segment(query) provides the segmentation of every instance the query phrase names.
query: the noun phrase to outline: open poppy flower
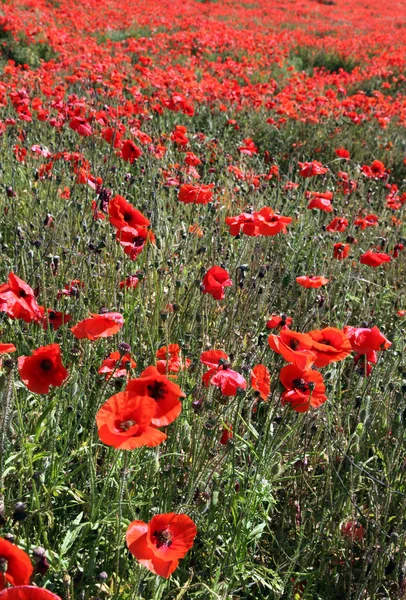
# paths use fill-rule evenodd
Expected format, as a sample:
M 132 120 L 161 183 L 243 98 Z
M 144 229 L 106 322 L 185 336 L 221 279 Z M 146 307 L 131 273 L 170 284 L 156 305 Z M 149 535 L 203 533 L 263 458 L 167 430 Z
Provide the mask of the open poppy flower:
M 364 217 L 359 217 L 354 221 L 354 225 L 364 231 L 367 227 L 371 227 L 375 226 L 375 227 L 379 224 L 379 220 L 377 216 L 373 214 L 371 214 Z
M 348 257 L 350 250 L 350 244 L 337 243 L 335 245 L 334 243 L 333 254 L 333 258 L 337 259 L 338 260 L 342 260 Z
M 329 281 L 328 279 L 322 276 L 301 276 L 296 278 L 296 282 L 303 287 L 308 288 L 318 288 L 323 286 L 327 284 Z
M 333 196 L 333 192 L 327 192 L 321 193 L 317 192 L 307 191 L 304 196 L 311 201 L 310 202 L 307 208 L 310 209 L 318 209 L 322 211 L 329 212 L 333 212 L 333 207 L 331 203 Z
M 0 590 L 4 589 L 7 583 L 16 586 L 28 584 L 33 573 L 33 567 L 30 558 L 24 551 L 14 544 L 0 537 L 0 564 L 2 568 L 0 570 Z
M 109 221 L 112 225 L 118 229 L 122 229 L 128 227 L 135 229 L 139 227 L 146 227 L 150 225 L 150 221 L 139 211 L 132 206 L 125 198 L 119 195 L 115 195 L 108 203 Z
M 32 288 L 21 279 L 13 273 L 9 273 L 8 282 L 0 285 L 0 312 L 5 312 L 11 319 L 21 319 L 28 323 L 41 319 L 41 313 Z
M 312 369 L 304 370 L 299 369 L 296 365 L 287 365 L 280 370 L 280 381 L 286 390 L 282 395 L 282 403 L 291 405 L 296 412 L 307 412 L 311 406 L 318 407 L 322 405 L 328 399 L 325 395 L 325 387 L 322 375 L 317 371 Z
M 229 440 L 233 438 L 233 431 L 232 426 L 233 425 L 229 424 L 228 425 L 223 427 L 222 434 L 219 441 L 221 445 L 227 445 L 229 441 Z
M 368 360 L 374 364 L 377 362 L 377 357 L 376 352 L 380 350 L 388 349 L 392 344 L 379 330 L 376 326 L 369 328 L 358 328 L 350 326 L 345 326 L 343 330 L 350 342 L 352 350 L 358 354 L 365 354 Z
M 130 370 L 136 368 L 136 362 L 132 358 L 129 352 L 123 355 L 119 351 L 111 352 L 108 358 L 104 360 L 101 366 L 98 371 L 99 374 L 106 374 L 106 380 L 108 380 L 112 377 L 115 378 L 124 377 L 128 374 Z
M 136 286 L 137 288 L 139 282 L 139 278 L 135 275 L 130 275 L 124 280 L 119 283 L 120 290 L 125 288 L 128 289 L 136 289 Z
M 148 240 L 153 242 L 155 239 L 153 232 L 144 227 L 139 227 L 135 229 L 131 227 L 124 227 L 116 231 L 116 238 L 124 250 L 125 254 L 132 260 L 136 260 L 140 253 L 143 251 L 144 247 Z
M 48 590 L 40 588 L 33 586 L 29 586 L 23 585 L 17 587 L 4 589 L 0 594 L 0 600 L 61 600 L 60 597 L 54 594 Z
M 205 185 L 203 184 L 198 185 L 186 184 L 182 184 L 180 187 L 178 197 L 179 201 L 186 204 L 192 203 L 195 204 L 207 204 L 213 200 L 213 192 L 214 184 Z
M 333 362 L 341 361 L 349 355 L 351 351 L 351 345 L 347 337 L 343 331 L 337 328 L 331 327 L 327 327 L 320 330 L 314 330 L 307 333 L 313 339 L 312 352 L 316 354 L 316 359 L 314 362 L 314 366 L 319 367 L 323 367 Z
M 289 330 L 281 330 L 278 336 L 273 334 L 268 337 L 268 343 L 271 349 L 283 356 L 286 361 L 294 364 L 299 368 L 303 370 L 307 369 L 312 365 L 316 358 L 316 354 L 312 352 L 313 340 L 309 335 Z
M 159 514 L 154 516 L 148 524 L 142 521 L 133 521 L 127 529 L 126 538 L 128 549 L 138 561 L 141 564 L 154 573 L 167 579 L 175 571 L 179 563 L 179 559 L 183 558 L 193 545 L 197 530 L 193 521 L 186 514 L 179 514 L 173 513 Z
M 334 151 L 336 155 L 340 158 L 345 159 L 350 159 L 350 152 L 344 148 L 339 148 Z
M 65 295 L 65 296 L 69 296 L 78 297 L 80 293 L 80 290 L 84 288 L 85 287 L 85 283 L 83 281 L 79 280 L 74 280 L 69 283 L 65 285 L 63 289 L 58 292 L 56 297 L 58 299 Z
M 80 135 L 84 137 L 88 137 L 92 135 L 93 131 L 91 126 L 89 122 L 85 118 L 81 117 L 75 117 L 69 122 L 69 127 Z
M 42 316 L 41 321 L 41 325 L 46 331 L 49 327 L 55 330 L 59 329 L 63 325 L 69 322 L 72 318 L 72 316 L 52 309 L 48 309 L 45 315 L 45 308 L 42 306 L 39 307 Z
M 299 168 L 300 166 L 299 174 L 301 177 L 308 178 L 318 175 L 322 175 L 328 172 L 328 168 L 324 167 L 321 162 L 315 161 L 310 162 L 299 162 Z
M 251 371 L 251 385 L 253 389 L 259 393 L 261 398 L 265 401 L 267 401 L 270 393 L 270 375 L 269 371 L 266 366 L 258 363 Z
M 211 384 L 220 388 L 222 394 L 226 396 L 235 396 L 239 389 L 245 390 L 247 385 L 245 380 L 242 375 L 231 369 L 228 360 L 229 358 L 227 354 L 220 350 L 210 350 L 202 353 L 200 359 L 203 364 L 210 367 L 208 371 L 204 374 L 202 379 L 205 386 L 207 387 Z
M 253 213 L 258 222 L 258 231 L 260 235 L 269 236 L 273 236 L 280 233 L 287 234 L 287 226 L 292 222 L 292 218 L 283 216 L 276 213 L 269 207 L 263 207 L 260 211 Z
M 170 344 L 169 346 L 165 346 L 159 349 L 156 353 L 156 357 L 158 360 L 156 365 L 157 369 L 161 374 L 165 374 L 168 372 L 176 373 L 182 370 L 188 369 L 191 363 L 191 360 L 187 358 L 183 359 L 181 357 L 181 350 L 179 344 Z
M 202 286 L 202 290 L 203 294 L 210 294 L 213 298 L 217 300 L 221 300 L 225 298 L 224 288 L 232 286 L 233 284 L 230 278 L 228 271 L 219 266 L 213 266 L 208 270 L 203 279 Z
M 363 526 L 359 522 L 355 520 L 349 520 L 341 526 L 341 534 L 352 542 L 355 541 L 359 542 L 363 539 L 365 534 L 365 530 Z
M 179 386 L 171 381 L 164 375 L 159 372 L 155 366 L 150 366 L 141 373 L 140 377 L 129 381 L 126 387 L 126 391 L 133 395 L 148 397 L 152 399 L 154 410 L 151 419 L 152 425 L 159 427 L 166 426 L 173 422 L 179 415 L 182 409 L 182 405 L 180 398 L 186 397 Z
M 4 354 L 8 354 L 16 351 L 16 348 L 14 344 L 8 343 L 0 343 L 0 355 Z
M 330 232 L 343 232 L 348 226 L 348 220 L 345 218 L 336 217 L 326 226 L 326 230 Z
M 225 222 L 229 228 L 231 236 L 235 236 L 239 235 L 241 230 L 246 236 L 259 236 L 258 226 L 258 222 L 253 213 L 243 213 L 237 216 L 232 216 L 226 217 Z
M 387 263 L 391 261 L 391 256 L 387 254 L 383 253 L 379 253 L 368 251 L 360 256 L 359 263 L 375 268 L 379 267 L 383 263 Z
M 96 416 L 96 421 L 100 440 L 107 445 L 120 449 L 130 450 L 141 446 L 155 447 L 167 439 L 166 435 L 151 424 L 156 409 L 155 402 L 150 396 L 135 395 L 133 392 L 125 391 L 114 395 L 102 405 Z
M 91 318 L 86 319 L 78 323 L 73 327 L 70 330 L 76 338 L 81 339 L 86 338 L 90 340 L 94 340 L 111 336 L 117 333 L 122 327 L 124 323 L 124 319 L 120 313 L 110 312 L 102 314 L 91 314 Z
M 50 390 L 50 386 L 56 387 L 60 387 L 68 377 L 68 372 L 62 364 L 61 356 L 61 352 L 59 344 L 54 344 L 41 347 L 35 350 L 31 356 L 22 356 L 18 358 L 18 368 L 21 379 L 28 389 L 34 393 L 43 394 L 47 394 Z
M 139 158 L 143 154 L 140 148 L 131 140 L 125 140 L 121 149 L 121 157 L 127 162 L 131 164 Z
M 279 328 L 284 329 L 288 329 L 289 327 L 292 323 L 292 318 L 288 317 L 285 315 L 272 315 L 268 321 L 267 320 L 266 326 L 268 329 Z

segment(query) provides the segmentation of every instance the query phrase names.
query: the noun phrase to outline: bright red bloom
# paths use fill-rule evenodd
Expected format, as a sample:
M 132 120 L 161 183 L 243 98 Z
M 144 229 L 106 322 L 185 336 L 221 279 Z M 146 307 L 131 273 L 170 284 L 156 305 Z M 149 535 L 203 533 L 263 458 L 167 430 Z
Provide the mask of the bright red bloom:
M 48 590 L 39 588 L 34 586 L 23 585 L 17 587 L 4 589 L 0 594 L 0 600 L 61 600 L 60 597 L 54 594 Z
M 14 344 L 8 343 L 0 343 L 0 355 L 4 354 L 8 354 L 16 351 L 16 348 Z
M 368 360 L 374 364 L 377 362 L 377 357 L 376 352 L 384 349 L 388 349 L 392 344 L 379 330 L 375 325 L 373 328 L 358 328 L 350 326 L 345 326 L 343 330 L 345 335 L 348 337 L 353 351 L 359 354 L 365 354 Z
M 292 318 L 288 317 L 285 315 L 272 315 L 268 321 L 267 320 L 266 327 L 269 329 L 277 328 L 288 329 L 289 327 L 292 323 Z
M 127 162 L 131 164 L 139 158 L 143 154 L 140 148 L 131 140 L 125 140 L 121 149 L 121 157 Z
M 362 166 L 361 169 L 364 175 L 369 178 L 382 179 L 386 178 L 389 174 L 389 171 L 386 170 L 384 164 L 378 160 L 374 160 L 371 166 L 365 165 Z
M 344 232 L 348 225 L 348 220 L 345 218 L 343 218 L 336 217 L 326 226 L 326 230 L 330 232 Z
M 272 209 L 268 207 L 263 207 L 259 212 L 255 212 L 254 215 L 258 222 L 258 230 L 260 235 L 268 236 L 272 236 L 276 235 L 281 232 L 286 235 L 287 231 L 286 225 L 292 223 L 292 218 L 283 216 L 275 213 Z
M 231 369 L 228 360 L 227 354 L 220 350 L 213 350 L 209 351 L 206 351 L 201 354 L 200 361 L 211 368 L 203 375 L 202 381 L 207 388 L 211 384 L 220 388 L 222 394 L 226 396 L 235 396 L 239 389 L 245 390 L 247 385 L 243 376 Z
M 148 240 L 154 243 L 155 237 L 153 232 L 144 227 L 137 227 L 137 229 L 130 227 L 125 227 L 116 231 L 116 238 L 124 250 L 125 254 L 128 255 L 131 260 L 135 261 L 144 248 Z
M 62 290 L 57 293 L 57 297 L 58 299 L 62 297 L 63 295 L 70 296 L 78 297 L 80 293 L 80 289 L 82 289 L 85 287 L 85 283 L 83 281 L 79 280 L 74 280 L 64 286 L 63 290 Z
M 282 395 L 282 400 L 283 404 L 290 404 L 295 412 L 307 412 L 311 406 L 318 407 L 322 405 L 328 399 L 325 395 L 325 387 L 322 375 L 317 370 L 309 369 L 304 371 L 293 365 L 287 365 L 280 370 L 280 381 L 286 390 Z
M 134 289 L 138 286 L 139 280 L 137 276 L 133 275 L 132 275 L 130 276 L 129 276 L 124 280 L 119 283 L 120 290 L 121 289 L 125 288 L 128 289 Z
M 377 226 L 379 222 L 379 220 L 377 216 L 373 214 L 370 214 L 363 218 L 364 217 L 359 217 L 354 221 L 354 225 L 361 228 L 362 231 L 368 227 Z
M 346 159 L 350 159 L 350 155 L 349 151 L 343 148 L 339 148 L 334 151 L 336 155 L 340 158 Z
M 271 349 L 283 356 L 284 359 L 288 362 L 293 363 L 299 368 L 303 370 L 307 369 L 312 365 L 316 358 L 316 354 L 311 351 L 313 344 L 313 340 L 309 335 L 289 330 L 281 330 L 278 336 L 273 334 L 268 337 L 268 343 Z
M 3 567 L 0 572 L 0 590 L 4 589 L 7 583 L 16 586 L 28 584 L 33 571 L 31 561 L 28 555 L 14 544 L 0 537 L 0 562 L 3 563 Z
M 233 438 L 233 432 L 231 424 L 226 425 L 228 426 L 223 427 L 222 434 L 220 440 L 219 439 L 220 444 L 225 445 L 229 442 L 229 440 Z
M 5 312 L 11 319 L 21 319 L 28 323 L 41 318 L 41 313 L 33 291 L 31 287 L 13 273 L 9 273 L 8 282 L 0 285 L 0 312 Z
M 210 294 L 213 298 L 217 300 L 221 300 L 225 298 L 224 288 L 232 286 L 233 284 L 230 278 L 228 271 L 224 269 L 219 266 L 212 266 L 206 273 L 203 279 L 202 286 L 202 294 Z
M 258 226 L 258 222 L 253 213 L 243 213 L 234 217 L 232 216 L 226 217 L 225 222 L 228 226 L 230 230 L 230 234 L 233 236 L 239 235 L 241 230 L 245 235 L 250 236 L 259 236 Z
M 316 359 L 314 362 L 314 366 L 319 367 L 323 367 L 333 362 L 341 361 L 349 355 L 351 351 L 351 345 L 347 337 L 343 331 L 337 328 L 332 327 L 328 327 L 323 329 L 310 331 L 308 335 L 313 339 L 312 352 L 316 354 Z
M 259 392 L 261 398 L 265 401 L 267 401 L 270 393 L 270 384 L 271 380 L 269 371 L 266 366 L 259 364 L 254 366 L 251 372 L 251 385 L 253 389 Z
M 132 392 L 124 391 L 113 395 L 99 410 L 96 416 L 96 421 L 100 440 L 107 445 L 121 449 L 130 450 L 141 446 L 153 447 L 158 445 L 167 439 L 166 435 L 154 427 L 151 422 L 156 410 L 155 401 L 149 396 L 136 395 Z
M 207 204 L 213 200 L 213 192 L 214 184 L 204 185 L 205 184 L 198 185 L 186 184 L 182 184 L 180 187 L 178 196 L 178 200 L 186 204 L 192 203 L 197 204 Z
M 109 218 L 109 222 L 118 229 L 130 227 L 137 230 L 140 227 L 146 227 L 150 225 L 150 221 L 139 211 L 132 206 L 125 198 L 119 195 L 115 195 L 110 201 L 108 206 Z
M 130 370 L 136 368 L 136 362 L 132 358 L 130 352 L 123 355 L 118 351 L 110 353 L 108 358 L 104 360 L 101 366 L 98 371 L 99 374 L 106 374 L 106 380 L 108 380 L 112 377 L 115 378 L 124 377 L 128 374 Z
M 124 323 L 124 320 L 121 314 L 113 312 L 111 313 L 108 312 L 103 314 L 91 314 L 91 318 L 86 319 L 78 323 L 73 327 L 70 330 L 76 338 L 81 339 L 86 338 L 90 340 L 94 340 L 111 336 L 115 334 L 120 330 Z
M 387 254 L 383 253 L 376 253 L 371 250 L 361 255 L 359 260 L 361 264 L 364 264 L 371 267 L 377 268 L 383 263 L 387 263 L 391 261 L 391 256 Z
M 187 358 L 183 359 L 181 357 L 181 347 L 177 344 L 170 344 L 169 346 L 165 346 L 159 349 L 156 353 L 156 357 L 158 360 L 156 365 L 157 369 L 161 374 L 165 374 L 168 372 L 176 373 L 182 370 L 188 369 L 191 363 L 191 360 Z
M 359 522 L 355 520 L 351 520 L 341 525 L 341 533 L 343 536 L 351 541 L 355 541 L 359 542 L 363 539 L 365 534 L 365 530 L 363 526 Z
M 321 287 L 329 282 L 329 280 L 322 276 L 301 276 L 296 278 L 296 282 L 303 287 L 308 288 L 317 288 Z
M 0 600 L 61 600 L 60 597 L 54 594 L 48 590 L 32 586 L 23 585 L 17 587 L 4 589 L 0 594 Z
M 250 156 L 255 155 L 253 154 L 258 154 L 258 149 L 255 145 L 254 141 L 250 138 L 247 138 L 243 140 L 244 144 L 243 145 L 239 147 L 239 151 L 243 154 Z
M 148 524 L 142 521 L 133 521 L 127 529 L 126 538 L 128 549 L 141 564 L 154 573 L 167 579 L 175 571 L 179 563 L 179 559 L 183 558 L 193 545 L 197 530 L 193 521 L 186 514 L 177 514 L 173 513 L 155 515 Z
M 52 309 L 47 309 L 47 314 L 45 314 L 45 308 L 41 306 L 39 308 L 42 316 L 41 323 L 42 327 L 46 330 L 50 327 L 55 330 L 59 329 L 63 325 L 69 322 L 72 318 L 72 316 Z
M 86 137 L 91 136 L 93 132 L 92 127 L 86 119 L 82 117 L 74 117 L 69 124 L 69 127 L 80 135 Z
M 220 364 L 223 364 L 229 360 L 228 355 L 224 351 L 220 350 L 208 350 L 210 351 L 205 351 L 201 353 L 200 360 L 201 362 L 212 369 L 218 368 Z
M 328 168 L 324 167 L 321 162 L 315 161 L 310 162 L 304 162 L 306 163 L 299 162 L 300 170 L 299 175 L 305 178 L 314 177 L 312 176 L 320 175 L 324 174 L 328 172 Z
M 186 152 L 186 155 L 184 160 L 187 165 L 189 166 L 193 166 L 195 167 L 201 164 L 202 161 L 192 152 Z
M 157 427 L 166 426 L 173 422 L 179 415 L 182 409 L 182 403 L 179 399 L 186 396 L 179 386 L 171 381 L 164 375 L 159 372 L 155 366 L 150 366 L 141 373 L 140 377 L 129 381 L 126 387 L 126 391 L 133 395 L 148 397 L 153 400 L 154 411 L 151 416 L 151 424 Z
M 338 260 L 342 260 L 348 257 L 350 250 L 350 244 L 337 243 L 335 245 L 334 243 L 333 257 Z
M 43 394 L 49 393 L 51 384 L 54 387 L 60 387 L 68 377 L 68 372 L 62 364 L 61 352 L 59 344 L 54 344 L 41 347 L 35 350 L 31 356 L 22 356 L 18 358 L 18 368 L 21 379 L 28 389 L 34 393 Z
M 305 197 L 311 200 L 307 207 L 309 209 L 317 209 L 326 212 L 333 212 L 333 207 L 331 203 L 333 196 L 332 192 L 321 193 L 313 192 L 306 192 Z

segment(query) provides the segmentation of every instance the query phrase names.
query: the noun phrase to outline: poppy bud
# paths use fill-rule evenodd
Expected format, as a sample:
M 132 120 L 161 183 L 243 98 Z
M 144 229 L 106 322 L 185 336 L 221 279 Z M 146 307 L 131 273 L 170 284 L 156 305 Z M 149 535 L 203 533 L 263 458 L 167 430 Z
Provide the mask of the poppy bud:
M 131 352 L 131 346 L 128 344 L 124 342 L 120 342 L 122 343 L 119 343 L 118 348 L 119 351 L 122 356 L 126 354 Z
M 42 241 L 40 240 L 35 240 L 33 243 L 34 247 L 38 249 L 42 246 Z
M 108 575 L 104 570 L 97 575 L 97 579 L 102 582 L 106 581 L 108 577 Z
M 195 413 L 199 413 L 202 410 L 203 406 L 203 398 L 196 398 L 192 403 L 192 407 Z
M 14 512 L 12 516 L 13 520 L 16 521 L 20 521 L 24 520 L 27 516 L 26 509 L 26 504 L 23 502 L 17 502 L 14 506 Z
M 10 186 L 9 185 L 6 189 L 6 194 L 8 198 L 11 198 L 15 196 L 15 193 L 12 187 Z

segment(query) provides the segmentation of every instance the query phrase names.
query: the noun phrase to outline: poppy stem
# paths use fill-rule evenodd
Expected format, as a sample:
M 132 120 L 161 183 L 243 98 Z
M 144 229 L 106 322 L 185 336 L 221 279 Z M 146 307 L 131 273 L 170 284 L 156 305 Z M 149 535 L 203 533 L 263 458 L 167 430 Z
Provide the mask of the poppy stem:
M 5 452 L 5 439 L 10 420 L 12 406 L 13 386 L 14 381 L 13 376 L 13 369 L 11 368 L 8 374 L 4 392 L 1 396 L 0 405 L 1 414 L 0 419 L 1 419 L 0 424 L 0 504 L 3 498 L 3 475 Z

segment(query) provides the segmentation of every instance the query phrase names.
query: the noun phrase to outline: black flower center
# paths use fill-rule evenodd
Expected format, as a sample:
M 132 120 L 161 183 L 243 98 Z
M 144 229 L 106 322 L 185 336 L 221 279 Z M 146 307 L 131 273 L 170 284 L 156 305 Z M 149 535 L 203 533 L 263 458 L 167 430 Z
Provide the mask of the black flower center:
M 296 339 L 291 339 L 288 344 L 289 346 L 292 350 L 296 350 L 299 346 L 299 341 Z
M 308 383 L 302 378 L 297 378 L 293 380 L 292 383 L 294 387 L 295 388 L 303 392 L 307 392 L 309 389 Z
M 150 384 L 147 386 L 148 394 L 152 398 L 157 401 L 162 400 L 165 396 L 167 392 L 167 387 L 164 382 L 158 381 L 154 381 L 154 382 Z
M 153 534 L 154 542 L 155 543 L 157 548 L 165 547 L 169 547 L 172 543 L 172 536 L 171 532 L 167 529 L 160 531 L 156 530 Z
M 136 421 L 129 419 L 125 421 L 119 423 L 119 429 L 120 429 L 125 432 L 126 431 L 127 431 L 136 424 Z
M 132 218 L 132 214 L 129 212 L 125 212 L 123 216 L 124 221 L 128 223 L 129 222 L 131 222 Z
M 47 371 L 51 370 L 53 366 L 53 364 L 51 360 L 49 359 L 45 359 L 41 361 L 40 366 L 42 370 Z

